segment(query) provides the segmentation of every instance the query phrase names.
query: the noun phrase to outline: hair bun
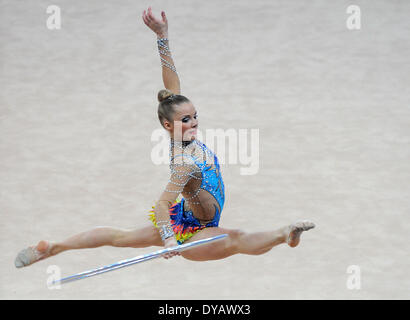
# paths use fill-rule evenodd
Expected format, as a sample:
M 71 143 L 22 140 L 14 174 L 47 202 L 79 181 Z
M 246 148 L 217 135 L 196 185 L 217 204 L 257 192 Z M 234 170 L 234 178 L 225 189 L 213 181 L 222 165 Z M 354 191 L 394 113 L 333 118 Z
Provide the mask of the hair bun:
M 173 95 L 175 94 L 171 91 L 167 89 L 163 89 L 158 92 L 158 101 L 161 102 Z

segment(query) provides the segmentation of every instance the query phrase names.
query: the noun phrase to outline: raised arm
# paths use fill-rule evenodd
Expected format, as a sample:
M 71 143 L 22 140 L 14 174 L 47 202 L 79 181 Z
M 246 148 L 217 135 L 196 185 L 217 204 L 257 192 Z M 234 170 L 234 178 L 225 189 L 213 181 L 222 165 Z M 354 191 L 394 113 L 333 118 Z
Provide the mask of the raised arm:
M 164 11 L 161 12 L 161 19 L 157 19 L 153 14 L 150 6 L 147 11 L 145 9 L 142 16 L 144 22 L 157 36 L 157 41 L 159 54 L 161 59 L 162 71 L 162 77 L 165 88 L 171 91 L 175 94 L 180 94 L 180 82 L 174 63 L 169 46 L 168 23 L 166 16 Z

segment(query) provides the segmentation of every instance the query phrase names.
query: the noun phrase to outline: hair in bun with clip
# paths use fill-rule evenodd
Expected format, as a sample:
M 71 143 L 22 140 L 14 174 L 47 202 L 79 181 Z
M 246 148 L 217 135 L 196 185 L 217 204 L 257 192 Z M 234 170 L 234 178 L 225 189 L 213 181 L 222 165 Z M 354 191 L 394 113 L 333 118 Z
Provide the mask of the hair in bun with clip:
M 173 96 L 175 96 L 175 94 L 171 91 L 167 89 L 163 89 L 158 92 L 158 101 L 161 102 Z
M 179 104 L 186 102 L 190 102 L 190 100 L 183 95 L 175 94 L 171 91 L 167 89 L 163 89 L 158 92 L 157 98 L 159 102 L 158 109 L 158 117 L 161 124 L 164 128 L 163 120 L 173 121 L 173 115 L 175 111 Z

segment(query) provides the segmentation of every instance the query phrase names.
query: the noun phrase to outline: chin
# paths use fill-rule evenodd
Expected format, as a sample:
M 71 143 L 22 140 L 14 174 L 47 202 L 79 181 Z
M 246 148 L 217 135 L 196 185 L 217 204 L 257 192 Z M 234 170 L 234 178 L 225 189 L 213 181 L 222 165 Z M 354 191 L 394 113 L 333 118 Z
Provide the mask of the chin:
M 196 137 L 195 136 L 191 136 L 191 137 L 184 138 L 183 141 L 192 141 L 196 139 Z

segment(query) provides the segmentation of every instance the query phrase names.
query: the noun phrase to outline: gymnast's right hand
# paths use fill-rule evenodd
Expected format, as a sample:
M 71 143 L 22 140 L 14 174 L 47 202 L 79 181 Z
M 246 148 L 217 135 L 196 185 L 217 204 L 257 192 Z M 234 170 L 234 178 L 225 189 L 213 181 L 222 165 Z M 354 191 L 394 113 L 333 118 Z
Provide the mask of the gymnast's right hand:
M 153 31 L 158 35 L 162 37 L 167 37 L 168 31 L 168 23 L 167 18 L 164 11 L 161 11 L 161 18 L 163 19 L 158 19 L 154 16 L 152 12 L 151 7 L 149 7 L 147 11 L 145 10 L 144 9 L 142 17 L 145 24 Z
M 164 249 L 177 246 L 178 244 L 174 236 L 169 238 L 165 239 L 164 244 Z M 175 252 L 169 252 L 163 255 L 164 258 L 167 259 L 168 259 L 174 256 L 179 255 L 180 255 L 180 252 L 173 251 Z

